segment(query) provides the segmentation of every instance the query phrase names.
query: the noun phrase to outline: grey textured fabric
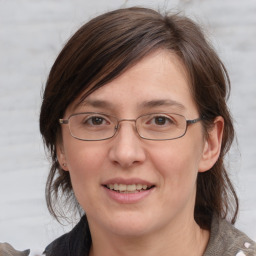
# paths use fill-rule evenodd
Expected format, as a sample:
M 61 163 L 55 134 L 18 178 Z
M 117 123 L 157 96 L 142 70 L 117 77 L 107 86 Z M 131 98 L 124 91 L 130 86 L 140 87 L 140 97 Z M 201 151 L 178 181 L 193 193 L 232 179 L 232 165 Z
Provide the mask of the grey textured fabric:
M 30 250 L 29 249 L 24 251 L 18 251 L 13 248 L 9 243 L 0 243 L 0 256 L 28 256 L 30 252 Z
M 225 220 L 214 217 L 212 222 L 211 229 L 211 233 L 209 243 L 205 252 L 203 256 L 256 256 L 256 246 L 255 242 L 250 239 L 247 235 L 235 228 L 235 227 Z

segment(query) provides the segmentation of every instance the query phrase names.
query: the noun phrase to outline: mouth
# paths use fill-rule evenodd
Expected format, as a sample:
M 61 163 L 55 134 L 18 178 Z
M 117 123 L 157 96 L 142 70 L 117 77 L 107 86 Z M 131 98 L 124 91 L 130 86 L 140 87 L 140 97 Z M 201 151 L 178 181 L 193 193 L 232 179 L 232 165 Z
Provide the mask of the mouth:
M 139 193 L 148 190 L 153 189 L 151 188 L 155 187 L 154 185 L 138 184 L 120 184 L 114 183 L 116 184 L 107 184 L 103 186 L 107 188 L 108 189 L 114 191 L 118 193 Z

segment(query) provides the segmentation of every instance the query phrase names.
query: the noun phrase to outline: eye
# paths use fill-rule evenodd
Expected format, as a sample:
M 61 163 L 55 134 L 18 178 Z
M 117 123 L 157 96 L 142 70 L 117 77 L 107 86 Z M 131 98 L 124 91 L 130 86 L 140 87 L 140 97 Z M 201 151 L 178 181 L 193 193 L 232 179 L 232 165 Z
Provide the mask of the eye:
M 91 126 L 95 126 L 108 125 L 110 122 L 105 118 L 101 116 L 91 116 L 87 117 L 84 121 L 84 124 L 91 125 Z
M 165 126 L 169 125 L 174 124 L 174 122 L 172 118 L 168 116 L 164 115 L 158 115 L 156 116 L 150 116 L 150 117 L 147 122 L 147 124 L 159 126 Z
M 91 118 L 87 120 L 87 122 L 93 125 L 99 125 L 103 124 L 105 120 L 103 119 L 105 118 L 99 117 L 91 117 Z
M 94 128 L 98 127 L 99 129 L 100 127 L 102 128 L 112 123 L 111 119 L 106 115 L 95 113 L 83 113 L 79 114 L 72 116 L 71 120 L 72 126 L 79 126 L 84 129 Z
M 164 125 L 168 123 L 169 123 L 169 119 L 167 117 L 163 116 L 156 116 L 158 117 L 154 117 L 153 122 L 157 125 Z

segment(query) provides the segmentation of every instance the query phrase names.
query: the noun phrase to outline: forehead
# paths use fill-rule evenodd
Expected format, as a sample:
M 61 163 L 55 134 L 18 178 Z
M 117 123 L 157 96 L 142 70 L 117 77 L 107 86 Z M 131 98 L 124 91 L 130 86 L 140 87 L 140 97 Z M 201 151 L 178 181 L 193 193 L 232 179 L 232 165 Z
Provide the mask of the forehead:
M 160 50 L 149 55 L 144 58 L 117 78 L 98 89 L 92 93 L 87 97 L 78 105 L 79 99 L 72 105 L 72 112 L 85 109 L 89 107 L 117 111 L 117 110 L 138 109 L 143 109 L 163 106 L 173 107 L 185 111 L 191 108 L 196 108 L 191 93 L 187 72 L 181 60 L 174 54 L 166 50 Z

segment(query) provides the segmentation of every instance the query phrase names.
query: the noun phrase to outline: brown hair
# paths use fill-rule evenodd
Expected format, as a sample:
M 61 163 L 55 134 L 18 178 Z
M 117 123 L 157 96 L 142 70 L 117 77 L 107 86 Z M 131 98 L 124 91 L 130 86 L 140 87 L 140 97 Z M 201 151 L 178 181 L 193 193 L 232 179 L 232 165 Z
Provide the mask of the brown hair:
M 69 206 L 73 202 L 79 209 L 79 205 L 74 196 L 69 173 L 62 170 L 58 162 L 56 152 L 56 143 L 61 136 L 61 130 L 57 119 L 62 118 L 67 107 L 84 92 L 83 98 L 115 78 L 150 53 L 158 49 L 167 49 L 179 56 L 187 70 L 190 79 L 193 96 L 198 108 L 205 129 L 206 135 L 217 116 L 223 116 L 225 123 L 221 152 L 219 158 L 213 167 L 207 172 L 198 174 L 196 202 L 194 215 L 197 222 L 201 227 L 209 229 L 213 213 L 224 218 L 230 213 L 233 224 L 236 219 L 238 208 L 238 200 L 224 165 L 224 157 L 231 145 L 234 137 L 234 131 L 232 121 L 226 102 L 229 94 L 230 84 L 227 72 L 223 64 L 211 46 L 207 41 L 198 25 L 188 18 L 178 14 L 162 14 L 152 9 L 132 7 L 134 8 L 120 9 L 106 13 L 95 18 L 84 25 L 72 36 L 58 56 L 50 72 L 44 92 L 40 118 L 40 130 L 46 145 L 50 152 L 52 163 L 46 186 L 46 196 L 48 208 L 52 215 L 57 218 L 61 208 L 56 209 L 56 202 L 62 198 Z

